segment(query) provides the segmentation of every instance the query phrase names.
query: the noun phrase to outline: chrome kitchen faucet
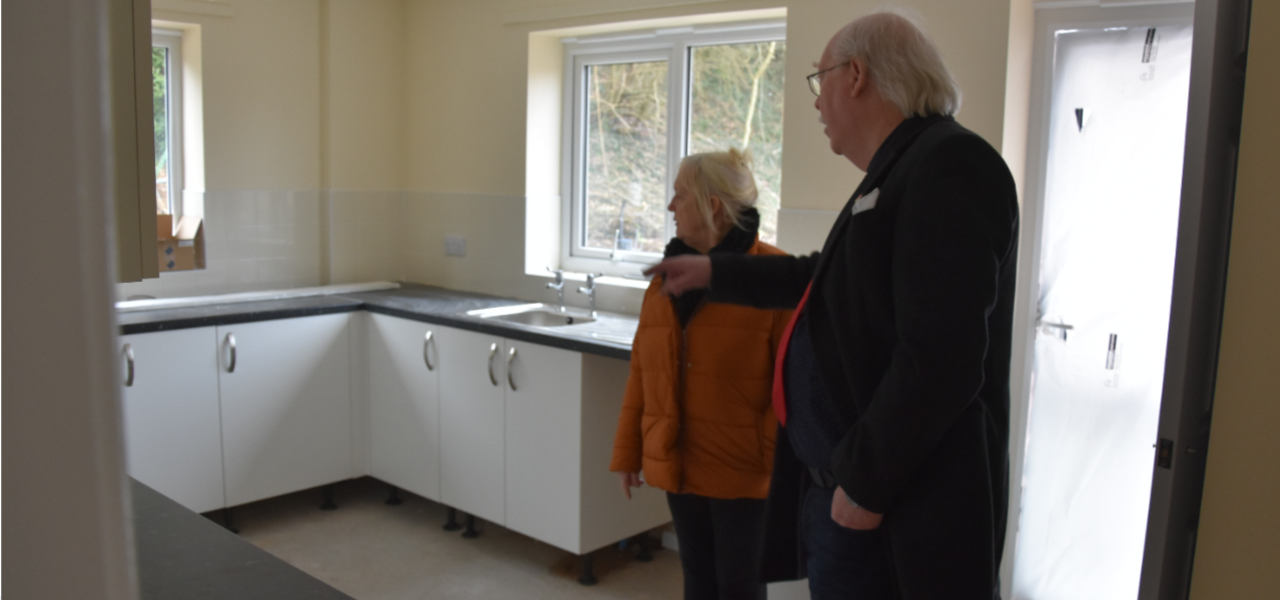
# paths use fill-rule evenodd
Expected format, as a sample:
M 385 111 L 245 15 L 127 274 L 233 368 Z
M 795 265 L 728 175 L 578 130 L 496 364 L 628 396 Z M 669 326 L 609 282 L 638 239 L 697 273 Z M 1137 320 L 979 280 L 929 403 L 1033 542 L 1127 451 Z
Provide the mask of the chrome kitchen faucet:
M 588 295 L 590 304 L 590 316 L 594 318 L 597 317 L 596 302 L 596 296 L 595 279 L 604 275 L 601 273 L 587 273 L 586 278 L 587 283 L 586 287 L 578 287 L 578 292 Z
M 554 283 L 546 283 L 547 288 L 556 290 L 558 294 L 558 308 L 560 312 L 566 312 L 566 308 L 564 302 L 564 287 L 565 283 L 563 270 L 558 269 L 552 270 L 548 265 L 547 270 L 555 275 L 555 279 Z

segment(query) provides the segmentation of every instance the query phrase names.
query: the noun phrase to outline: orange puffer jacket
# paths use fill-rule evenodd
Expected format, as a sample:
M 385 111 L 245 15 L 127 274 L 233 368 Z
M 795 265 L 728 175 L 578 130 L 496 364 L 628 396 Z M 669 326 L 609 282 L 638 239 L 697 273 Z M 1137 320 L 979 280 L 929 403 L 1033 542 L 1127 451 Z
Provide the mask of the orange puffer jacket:
M 631 356 L 631 369 L 609 470 L 620 472 L 642 472 L 647 484 L 669 492 L 688 493 L 722 499 L 767 497 L 772 466 L 777 421 L 771 406 L 774 359 L 783 329 L 792 311 L 759 309 L 705 301 L 692 315 L 683 331 L 671 300 L 661 292 L 661 280 L 655 277 L 645 294 Z M 785 254 L 777 248 L 757 240 L 747 254 Z

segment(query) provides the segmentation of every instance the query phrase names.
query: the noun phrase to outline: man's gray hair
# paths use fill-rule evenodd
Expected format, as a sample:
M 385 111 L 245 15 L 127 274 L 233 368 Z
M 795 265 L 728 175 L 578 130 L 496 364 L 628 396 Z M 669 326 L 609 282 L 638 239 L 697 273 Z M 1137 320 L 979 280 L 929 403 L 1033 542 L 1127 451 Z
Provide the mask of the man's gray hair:
M 865 60 L 871 81 L 882 96 L 897 106 L 905 117 L 939 115 L 952 115 L 960 111 L 961 91 L 946 66 L 937 47 L 911 19 L 894 12 L 877 12 L 855 20 L 840 31 L 833 47 L 833 58 L 842 62 L 855 58 Z

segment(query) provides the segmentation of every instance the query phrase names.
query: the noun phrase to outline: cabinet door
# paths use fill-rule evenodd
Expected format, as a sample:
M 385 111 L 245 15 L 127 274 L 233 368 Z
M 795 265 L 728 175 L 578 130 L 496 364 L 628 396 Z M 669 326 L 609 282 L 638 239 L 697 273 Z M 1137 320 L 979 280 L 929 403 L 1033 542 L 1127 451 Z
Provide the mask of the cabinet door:
M 224 507 L 223 468 L 216 353 L 217 342 L 215 328 L 200 328 L 121 336 L 120 341 L 126 371 L 123 404 L 127 469 L 130 475 L 193 511 L 204 512 Z
M 506 527 L 575 553 L 579 552 L 582 399 L 581 378 L 582 357 L 579 353 L 507 339 L 503 358 L 509 365 L 509 377 L 502 381 L 506 397 Z
M 351 409 L 348 313 L 218 327 L 218 331 L 226 497 L 229 507 L 349 478 L 352 473 Z
M 456 329 L 440 328 L 438 333 L 440 365 L 440 380 L 441 501 L 445 504 L 498 524 L 505 523 L 504 468 L 504 402 L 505 368 L 502 338 Z
M 433 500 L 440 500 L 439 398 L 438 377 L 440 365 L 439 342 L 436 338 L 438 326 L 379 314 L 371 314 L 369 321 L 369 383 L 372 475 L 383 481 Z

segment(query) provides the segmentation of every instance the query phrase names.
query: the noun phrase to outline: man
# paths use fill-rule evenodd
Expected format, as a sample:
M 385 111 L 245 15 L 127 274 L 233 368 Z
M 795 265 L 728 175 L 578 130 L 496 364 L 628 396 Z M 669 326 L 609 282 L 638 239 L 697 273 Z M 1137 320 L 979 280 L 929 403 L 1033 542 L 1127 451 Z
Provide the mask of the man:
M 808 574 L 812 598 L 999 599 L 998 575 L 1007 515 L 1008 378 L 1018 219 L 1015 185 L 1005 163 L 991 146 L 953 121 L 960 94 L 933 43 L 905 17 L 880 12 L 853 21 L 831 39 L 809 81 L 832 150 L 867 174 L 842 210 L 820 253 L 805 257 L 702 256 L 668 260 L 652 268 L 671 295 L 709 286 L 709 299 L 770 308 L 798 308 L 775 374 L 775 408 L 781 420 L 771 495 L 771 547 L 797 560 L 792 576 Z M 794 543 L 796 528 L 802 531 L 803 545 Z

